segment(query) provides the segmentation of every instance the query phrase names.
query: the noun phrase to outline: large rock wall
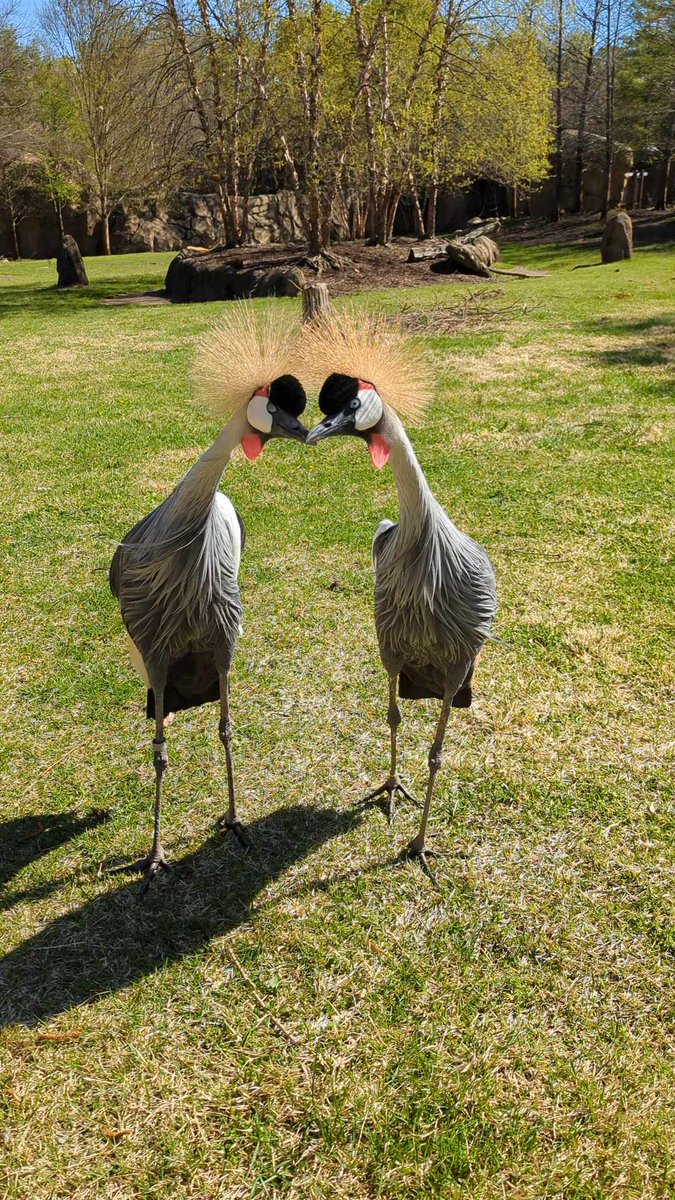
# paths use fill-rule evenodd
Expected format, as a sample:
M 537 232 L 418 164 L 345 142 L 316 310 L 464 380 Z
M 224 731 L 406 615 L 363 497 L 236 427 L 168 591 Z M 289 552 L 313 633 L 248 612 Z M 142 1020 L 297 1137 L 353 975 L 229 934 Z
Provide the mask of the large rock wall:
M 113 214 L 110 222 L 111 248 L 115 253 L 180 250 L 189 245 L 209 247 L 224 241 L 225 233 L 215 194 L 182 192 L 165 204 L 149 203 L 142 208 L 121 204 Z M 256 245 L 305 241 L 300 209 L 305 199 L 288 189 L 277 193 L 251 196 L 249 204 L 249 240 Z M 20 224 L 20 249 L 23 257 L 55 257 L 61 244 L 55 213 L 48 205 L 36 200 L 36 205 Z M 91 211 L 66 211 L 64 215 L 65 232 L 75 238 L 84 256 L 95 255 L 101 250 L 100 224 Z M 0 212 L 0 254 L 13 255 L 10 230 Z M 337 240 L 348 236 L 347 225 L 336 210 L 331 235 Z
M 143 209 L 119 206 L 111 222 L 111 245 L 116 252 L 154 251 L 180 249 L 188 245 L 212 246 L 225 240 L 225 232 L 216 195 L 182 192 L 166 205 L 150 205 Z M 302 242 L 304 238 L 301 210 L 304 199 L 288 189 L 278 193 L 252 196 L 249 201 L 249 241 L 259 245 L 287 242 Z

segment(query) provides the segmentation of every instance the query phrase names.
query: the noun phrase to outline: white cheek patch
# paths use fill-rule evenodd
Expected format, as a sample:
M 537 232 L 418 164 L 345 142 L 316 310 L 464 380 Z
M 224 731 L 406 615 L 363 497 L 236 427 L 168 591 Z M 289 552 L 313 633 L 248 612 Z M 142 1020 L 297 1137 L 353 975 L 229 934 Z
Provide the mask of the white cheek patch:
M 252 398 L 248 405 L 247 412 L 247 418 L 252 427 L 257 430 L 264 433 L 270 433 L 272 429 L 272 415 L 268 409 L 269 397 L 265 394 L 258 392 Z
M 383 411 L 382 402 L 376 390 L 370 385 L 365 384 L 358 390 L 358 398 L 360 402 L 360 406 L 356 413 L 355 426 L 358 431 L 362 431 L 372 428 L 381 419 Z

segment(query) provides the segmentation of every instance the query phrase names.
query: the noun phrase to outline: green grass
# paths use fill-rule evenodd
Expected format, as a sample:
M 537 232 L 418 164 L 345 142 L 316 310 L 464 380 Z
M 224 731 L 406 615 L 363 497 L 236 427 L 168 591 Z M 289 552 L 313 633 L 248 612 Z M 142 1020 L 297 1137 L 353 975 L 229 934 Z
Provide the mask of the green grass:
M 480 660 L 474 710 L 453 715 L 432 821 L 434 840 L 448 850 L 435 891 L 416 866 L 394 863 L 418 816 L 403 809 L 393 835 L 377 810 L 357 817 L 350 803 L 384 778 L 387 758 L 386 689 L 373 630 L 369 544 L 378 519 L 397 513 L 391 473 L 374 474 L 363 447 L 349 439 L 310 450 L 274 442 L 255 466 L 237 456 L 223 486 L 246 517 L 249 537 L 241 574 L 246 623 L 232 679 L 236 765 L 241 805 L 254 847 L 248 857 L 213 829 L 224 808 L 224 770 L 214 707 L 179 716 L 170 733 L 164 844 L 176 867 L 138 907 L 137 880 L 98 872 L 101 863 L 148 847 L 152 802 L 151 734 L 105 575 L 116 541 L 169 491 L 217 430 L 189 399 L 193 341 L 220 307 L 108 308 L 103 296 L 161 285 L 168 254 L 90 261 L 90 291 L 56 294 L 53 263 L 6 264 L 0 282 L 2 624 L 0 628 L 1 896 L 0 1189 L 6 1200 L 248 1197 L 578 1200 L 672 1196 L 672 915 L 674 707 L 673 602 L 673 253 L 647 248 L 621 266 L 572 271 L 596 252 L 545 246 L 507 251 L 506 261 L 552 268 L 546 279 L 501 282 L 496 320 L 428 341 L 441 378 L 436 405 L 413 439 L 434 491 L 460 525 L 487 545 L 499 575 L 501 639 Z M 421 789 L 436 706 L 404 704 L 403 772 Z M 447 286 L 362 297 L 369 305 L 422 308 L 460 299 L 459 288 Z

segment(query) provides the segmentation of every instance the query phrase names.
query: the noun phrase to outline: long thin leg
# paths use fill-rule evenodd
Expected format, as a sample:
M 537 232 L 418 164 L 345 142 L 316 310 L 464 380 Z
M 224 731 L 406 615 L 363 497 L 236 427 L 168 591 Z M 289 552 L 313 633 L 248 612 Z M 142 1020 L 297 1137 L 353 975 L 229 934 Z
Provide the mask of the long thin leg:
M 397 732 L 401 719 L 401 714 L 398 706 L 396 693 L 397 683 L 397 672 L 389 676 L 389 703 L 387 719 L 390 729 L 390 771 L 389 776 L 385 783 L 370 793 L 357 803 L 360 807 L 378 804 L 382 807 L 388 818 L 390 826 L 394 823 L 395 809 L 395 795 L 398 790 L 408 799 L 419 807 L 423 806 L 405 787 L 398 778 L 397 771 Z M 387 801 L 380 801 L 380 797 L 388 796 Z
M 429 774 L 427 790 L 419 831 L 415 837 L 408 845 L 404 854 L 408 857 L 418 857 L 424 869 L 435 882 L 435 877 L 429 866 L 428 855 L 435 853 L 426 849 L 426 831 L 436 777 L 441 766 L 444 739 L 448 720 L 452 704 L 452 695 L 446 693 L 443 702 L 434 740 L 428 756 Z
M 113 868 L 113 872 L 124 871 L 138 871 L 144 873 L 139 893 L 139 900 L 143 899 L 150 885 L 159 871 L 170 869 L 161 844 L 161 818 L 163 777 L 168 765 L 168 756 L 166 742 L 164 738 L 164 690 L 157 688 L 155 692 L 155 735 L 153 741 L 153 759 L 155 770 L 155 796 L 153 841 L 149 854 L 143 858 L 131 864 Z
M 248 848 L 249 844 L 242 825 L 237 816 L 235 794 L 233 765 L 231 744 L 232 740 L 232 723 L 229 708 L 229 673 L 223 673 L 220 678 L 221 705 L 220 710 L 219 737 L 225 749 L 228 790 L 228 815 L 219 821 L 219 825 L 227 832 L 232 832 L 243 847 Z

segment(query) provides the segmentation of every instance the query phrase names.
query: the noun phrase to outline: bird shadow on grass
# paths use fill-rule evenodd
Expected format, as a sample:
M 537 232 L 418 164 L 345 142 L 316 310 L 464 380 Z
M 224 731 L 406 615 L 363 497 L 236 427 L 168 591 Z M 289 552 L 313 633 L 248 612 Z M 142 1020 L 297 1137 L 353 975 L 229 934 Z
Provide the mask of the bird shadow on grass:
M 73 811 L 61 813 L 42 813 L 16 818 L 0 824 L 0 897 L 3 889 L 17 874 L 32 862 L 38 860 L 58 847 L 107 821 L 111 815 L 105 810 L 95 810 L 85 816 Z M 18 899 L 13 895 L 8 903 L 0 899 L 0 908 L 4 908 Z
M 248 920 L 252 902 L 265 886 L 322 845 L 361 823 L 359 813 L 297 805 L 280 809 L 246 826 L 252 849 L 246 855 L 237 844 L 218 833 L 196 851 L 174 862 L 174 870 L 156 883 L 143 904 L 138 904 L 138 879 L 92 899 L 77 910 L 62 916 L 0 960 L 0 1026 L 15 1024 L 31 1025 L 125 987 L 171 962 L 183 959 Z

